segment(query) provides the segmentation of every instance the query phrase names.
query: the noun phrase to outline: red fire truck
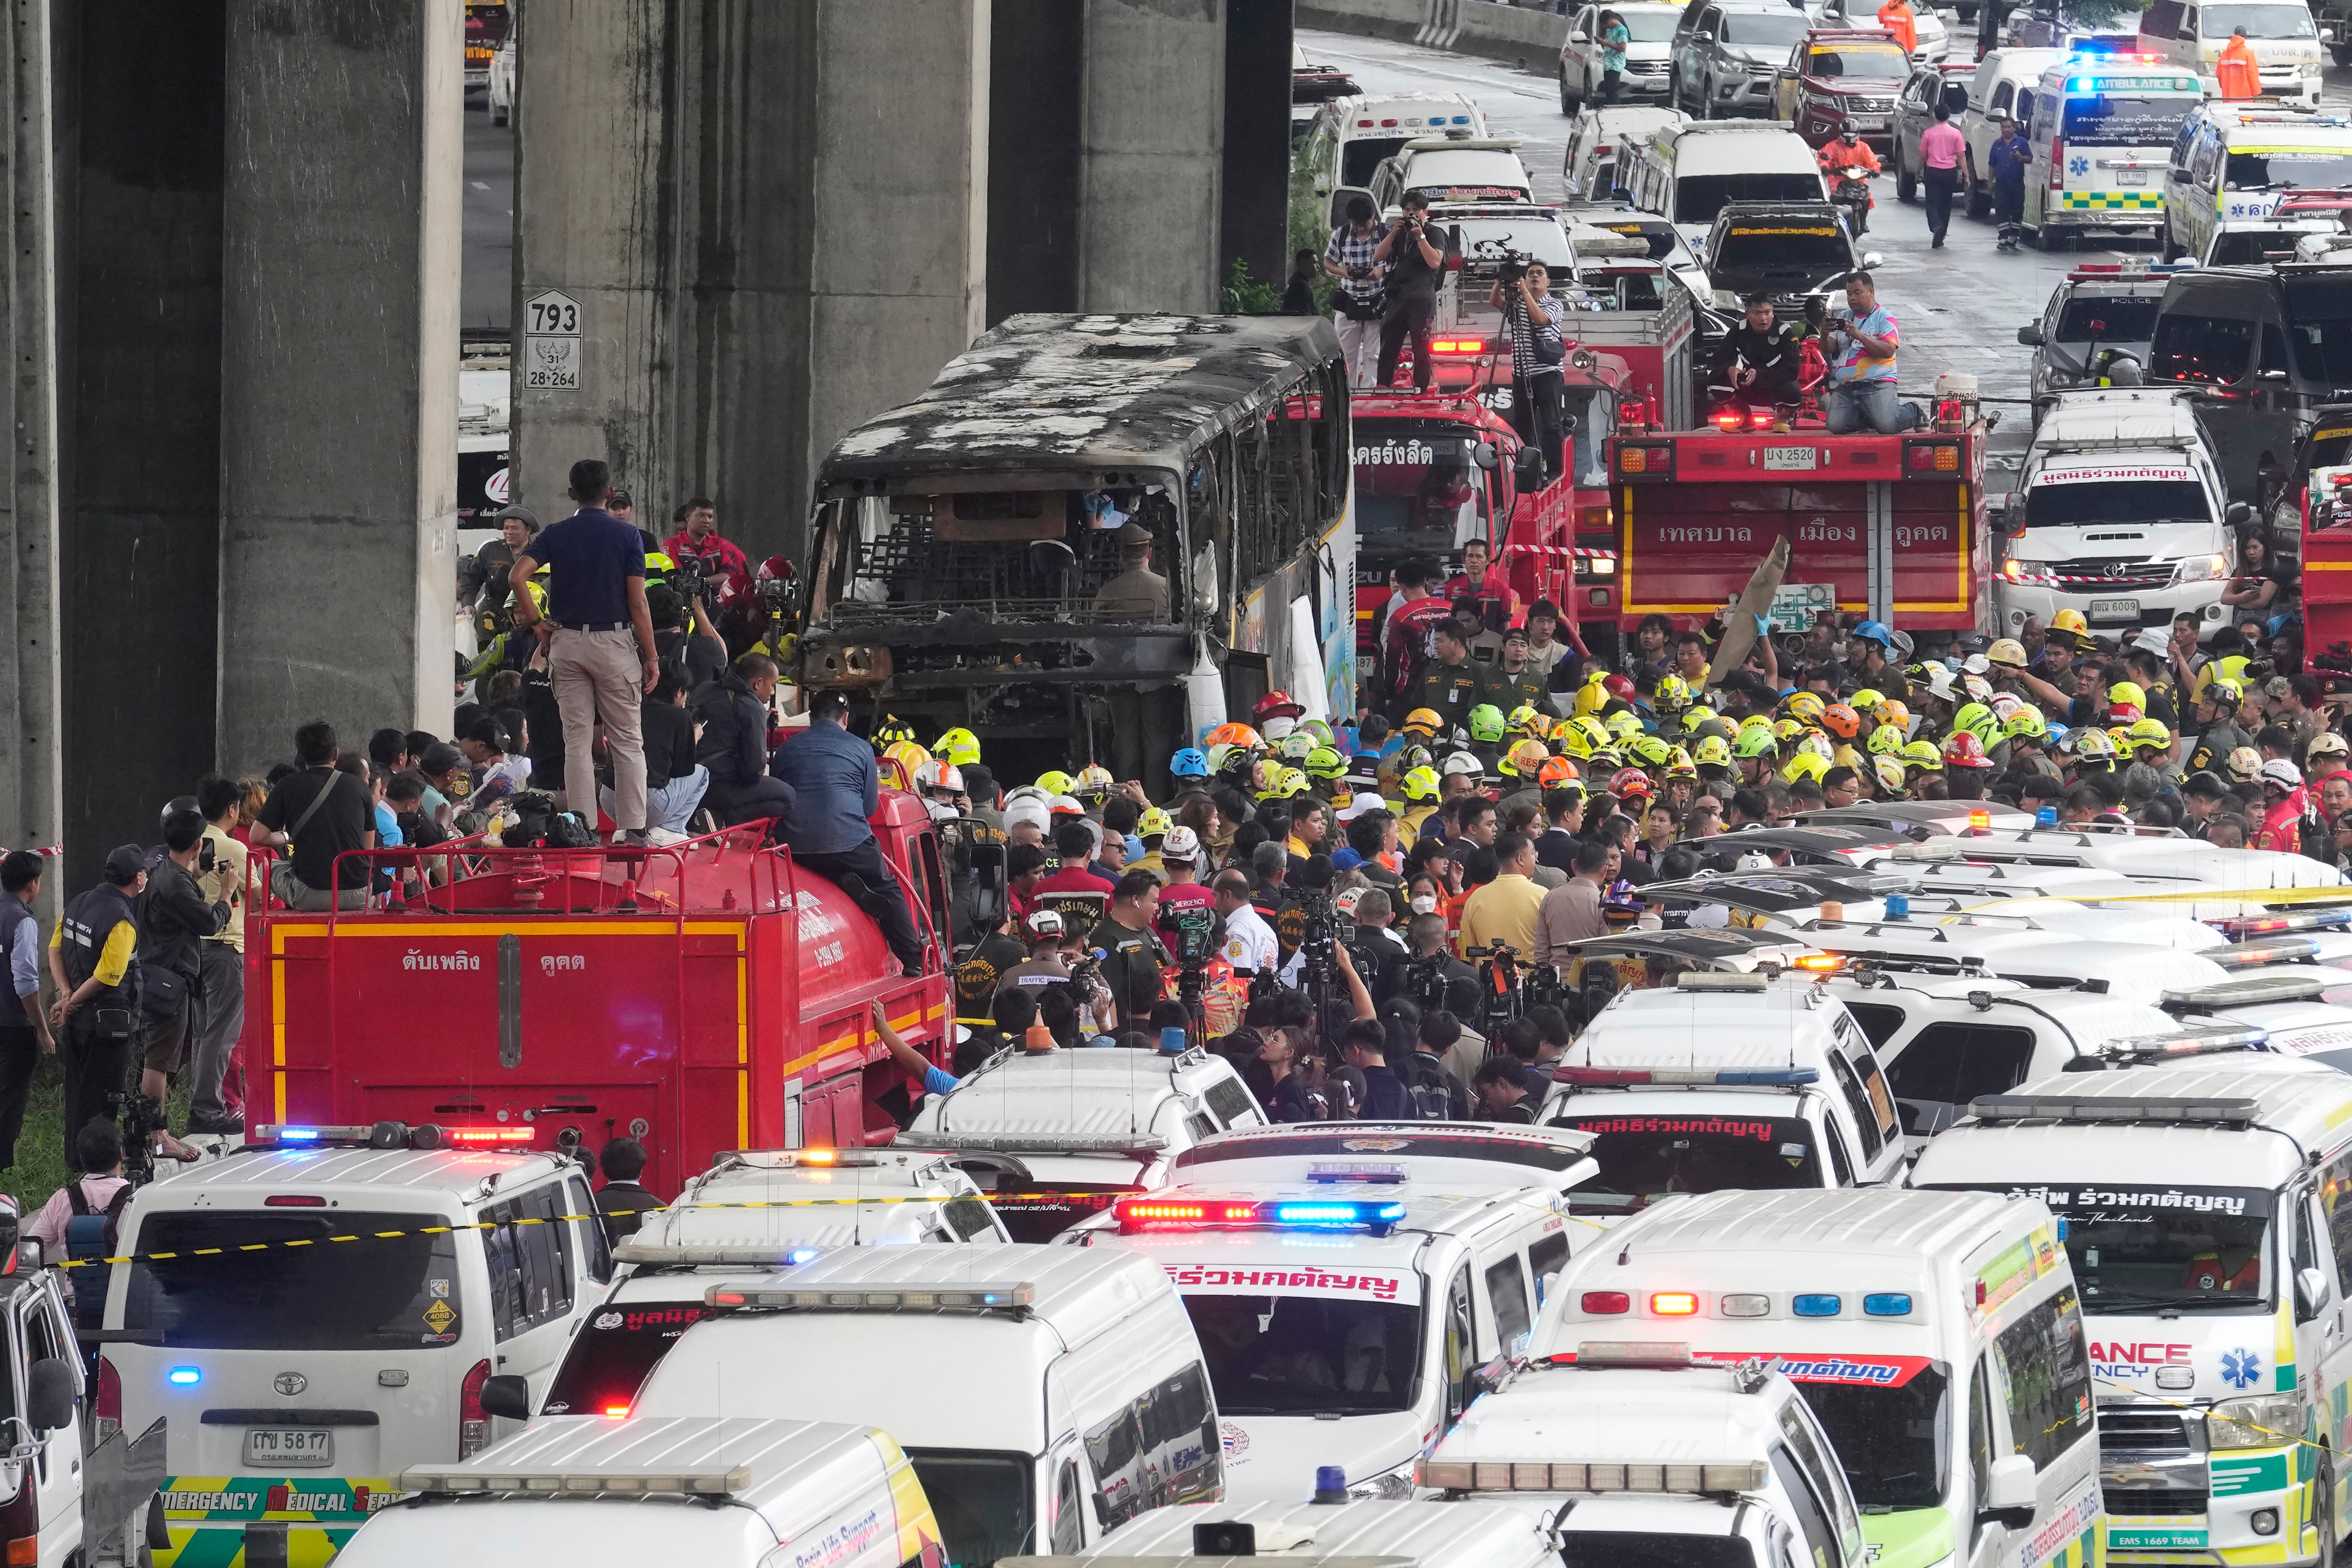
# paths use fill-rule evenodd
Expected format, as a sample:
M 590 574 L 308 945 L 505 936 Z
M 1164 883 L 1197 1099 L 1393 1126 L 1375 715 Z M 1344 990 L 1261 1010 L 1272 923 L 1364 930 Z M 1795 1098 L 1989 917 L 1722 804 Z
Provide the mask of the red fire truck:
M 1738 596 L 1776 538 L 1790 542 L 1784 585 L 1828 585 L 1838 607 L 1912 630 L 1990 629 L 1989 583 L 1993 553 L 1983 482 L 1988 429 L 1967 403 L 1939 402 L 1933 427 L 1895 435 L 1829 435 L 1817 420 L 1804 419 L 1787 431 L 1637 428 L 1623 419 L 1607 452 L 1618 542 L 1622 624 L 1629 633 L 1647 615 L 1664 614 L 1683 626 L 1701 624 Z
M 645 1183 L 666 1195 L 726 1150 L 885 1142 L 896 1129 L 879 1100 L 904 1080 L 874 1035 L 869 1010 L 878 997 L 900 1036 L 944 1065 L 952 1023 L 940 846 L 919 800 L 886 788 L 872 824 L 929 949 L 921 973 L 899 974 L 876 922 L 830 881 L 802 870 L 753 824 L 656 849 L 390 849 L 346 855 L 394 874 L 449 868 L 449 879 L 386 909 L 299 913 L 268 899 L 263 855 L 247 890 L 246 1064 L 251 1121 L 347 1125 L 394 1120 L 547 1149 L 636 1136 L 651 1156 Z

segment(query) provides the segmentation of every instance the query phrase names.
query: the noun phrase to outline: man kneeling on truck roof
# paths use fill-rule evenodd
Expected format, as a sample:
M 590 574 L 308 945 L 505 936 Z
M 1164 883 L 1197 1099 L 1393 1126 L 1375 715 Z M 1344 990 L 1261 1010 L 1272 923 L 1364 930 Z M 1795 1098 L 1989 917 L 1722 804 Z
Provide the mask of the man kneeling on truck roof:
M 1846 282 L 1848 310 L 1832 317 L 1829 333 L 1832 387 L 1825 412 L 1827 429 L 1834 435 L 1870 430 L 1887 435 L 1909 427 L 1911 414 L 1896 398 L 1896 356 L 1900 342 L 1899 327 L 1894 316 L 1877 302 L 1871 273 L 1856 270 Z
M 811 698 L 809 728 L 777 749 L 770 772 L 792 786 L 794 797 L 785 813 L 778 837 L 791 849 L 797 866 L 834 881 L 878 924 L 888 945 L 908 975 L 921 973 L 924 956 L 903 888 L 882 855 L 869 821 L 878 807 L 878 767 L 871 746 L 847 731 L 847 699 L 837 690 L 819 689 Z

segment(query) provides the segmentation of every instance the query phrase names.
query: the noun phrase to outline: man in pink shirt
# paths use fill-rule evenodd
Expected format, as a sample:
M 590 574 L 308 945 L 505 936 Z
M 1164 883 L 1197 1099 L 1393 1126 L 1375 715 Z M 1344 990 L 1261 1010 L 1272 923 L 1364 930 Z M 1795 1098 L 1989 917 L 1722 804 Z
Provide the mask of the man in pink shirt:
M 1922 133 L 1920 146 L 1925 180 L 1925 200 L 1933 248 L 1943 248 L 1954 195 L 1960 179 L 1960 165 L 1966 144 L 1960 131 L 1950 123 L 1949 106 L 1939 102 L 1935 108 L 1935 122 Z

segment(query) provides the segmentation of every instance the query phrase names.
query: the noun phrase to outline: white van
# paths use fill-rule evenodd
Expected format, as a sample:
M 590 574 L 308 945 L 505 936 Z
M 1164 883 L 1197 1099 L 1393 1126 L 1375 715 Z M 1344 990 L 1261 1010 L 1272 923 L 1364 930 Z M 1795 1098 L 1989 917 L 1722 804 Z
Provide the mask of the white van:
M 1989 216 L 1992 202 L 1989 154 L 1991 144 L 1999 138 L 2002 118 L 2014 117 L 2022 126 L 2032 121 L 2040 79 L 2052 64 L 2065 58 L 2068 51 L 2059 48 L 2009 47 L 1985 53 L 1969 83 L 1967 107 L 1951 121 L 1962 133 L 1965 144 L 1960 195 L 1969 216 Z
M 1074 1552 L 1148 1507 L 1221 1498 L 1223 1477 L 1217 1413 L 1196 1335 L 1172 1286 L 1156 1263 L 1115 1250 L 1019 1245 L 962 1248 L 871 1247 L 845 1250 L 751 1284 L 713 1286 L 707 1295 L 714 1312 L 688 1329 L 650 1371 L 633 1409 L 639 1415 L 786 1415 L 809 1420 L 878 1420 L 905 1447 L 940 1521 L 950 1562 L 987 1563 L 1024 1551 Z
M 2046 67 L 2036 86 L 2030 121 L 2021 121 L 2032 153 L 2023 184 L 2022 221 L 2034 242 L 2053 248 L 2072 238 L 2080 244 L 2092 230 L 2137 238 L 2159 237 L 2164 227 L 2165 168 L 2182 123 L 2203 100 L 2197 76 L 2190 71 L 2153 68 L 2145 61 L 2089 54 L 2069 57 Z
M 940 1530 L 908 1458 L 888 1435 L 871 1427 L 784 1419 L 677 1417 L 614 1422 L 593 1418 L 541 1422 L 467 1461 L 412 1467 L 398 1479 L 406 1498 L 377 1512 L 348 1541 L 337 1561 L 349 1568 L 412 1568 L 429 1563 L 561 1561 L 572 1568 L 635 1568 L 662 1561 L 709 1568 L 775 1568 L 783 1563 L 821 1561 L 830 1568 L 934 1568 L 940 1563 Z
M 2217 891 L 2346 886 L 2346 873 L 2305 856 L 2214 846 L 2173 830 L 2161 833 L 2140 830 L 2125 833 L 2055 826 L 2013 831 L 1997 829 L 1989 837 L 1929 840 L 1895 850 L 1895 860 L 1924 863 L 1965 861 L 2098 869 L 2124 876 L 2174 878 L 2202 883 Z
M 2218 99 L 2217 63 L 2232 34 L 2242 27 L 2257 62 L 2263 100 L 2307 109 L 2318 106 L 2324 71 L 2320 47 L 2325 38 L 2305 0 L 2154 0 L 2139 16 L 2138 49 L 2200 76 L 2203 92 Z
M 1624 186 L 1636 158 L 1639 145 L 1663 128 L 1686 123 L 1686 116 L 1672 107 L 1633 103 L 1586 106 L 1578 115 L 1564 149 L 1562 173 L 1570 202 L 1603 202 L 1612 200 Z
M 579 1328 L 540 1402 L 496 1378 L 485 1392 L 492 1415 L 625 1416 L 646 1373 L 687 1329 L 708 1314 L 707 1295 L 711 1286 L 765 1278 L 774 1268 L 797 1266 L 846 1247 L 1005 1243 L 1011 1239 L 970 1176 L 945 1156 L 884 1150 L 750 1152 L 724 1155 L 717 1168 L 689 1182 L 674 1205 L 650 1215 L 636 1235 L 615 1247 L 620 1275 Z
M 1788 1377 L 1753 1364 L 1727 1366 L 1697 1362 L 1685 1343 L 1654 1341 L 1639 1343 L 1585 1342 L 1565 1363 L 1540 1363 L 1517 1371 L 1475 1407 L 1418 1468 L 1422 1484 L 1454 1499 L 1507 1494 L 1566 1499 L 1562 1558 L 1580 1563 L 1813 1563 L 1818 1568 L 1858 1568 L 1872 1560 L 1853 1494 L 1821 1421 Z
M 2092 1376 L 2074 1276 L 2050 1211 L 2032 1201 L 1870 1188 L 1853 1192 L 1723 1192 L 1662 1202 L 1572 1259 L 1539 1323 L 1530 1351 L 1538 1360 L 1570 1361 L 1592 1339 L 1683 1341 L 1698 1358 L 1736 1363 L 1759 1357 L 1797 1383 L 1829 1436 L 1860 1509 L 1872 1559 L 1887 1563 L 2084 1567 L 2098 1561 L 2101 1510 Z
M 252 1127 L 247 1147 L 139 1188 L 120 1222 L 123 1261 L 110 1270 L 96 1412 L 135 1433 L 168 1418 L 164 1506 L 175 1550 L 226 1563 L 249 1522 L 285 1521 L 295 1561 L 320 1562 L 344 1532 L 396 1493 L 392 1478 L 413 1464 L 471 1457 L 505 1429 L 480 1403 L 492 1374 L 503 1372 L 543 1391 L 575 1327 L 613 1274 L 613 1255 L 579 1164 L 566 1155 L 505 1152 L 507 1129 L 412 1129 L 389 1121 L 372 1128 Z
M 1241 1500 L 1304 1500 L 1318 1490 L 1318 1473 L 1335 1466 L 1350 1497 L 1410 1497 L 1413 1462 L 1476 1396 L 1470 1369 L 1518 1348 L 1570 1247 L 1568 1194 L 1594 1172 L 1589 1135 L 1550 1129 L 1475 1124 L 1339 1122 L 1224 1135 L 1189 1152 L 1173 1185 L 1117 1202 L 1113 1214 L 1075 1226 L 1062 1240 L 1149 1257 L 1169 1274 L 1198 1331 L 1223 1421 L 1228 1495 Z
M 2320 115 L 2258 102 L 2212 100 L 2189 117 L 2175 142 L 2167 169 L 2163 260 L 2207 256 L 2216 231 L 2227 226 L 2263 219 L 2293 191 L 2352 188 L 2352 123 L 2340 115 Z
M 1703 244 L 1719 209 L 1727 201 L 1826 201 L 1826 190 L 1813 151 L 1784 122 L 1753 121 L 1711 121 L 1664 126 L 1637 149 L 1626 187 L 1635 206 L 1668 217 L 1694 248 Z
M 1045 1242 L 1078 1218 L 1107 1207 L 1115 1196 L 1163 1185 L 1173 1157 L 1201 1140 L 1229 1129 L 1268 1125 L 1260 1103 L 1229 1062 L 1200 1047 L 1176 1055 L 1114 1048 L 1000 1052 L 946 1095 L 928 1096 L 896 1147 L 948 1152 L 973 1174 L 1013 1240 Z
M 2009 534 L 1994 578 L 1997 616 L 2012 635 L 2032 616 L 2047 626 L 2059 609 L 2084 614 L 2094 630 L 2128 637 L 2144 626 L 2168 626 L 2179 613 L 2197 616 L 2201 637 L 2209 637 L 2227 618 L 2221 596 L 2232 567 L 2231 525 L 2251 512 L 2232 505 L 2208 433 L 2188 393 L 2161 387 L 2055 392 L 2033 434 L 2006 520 Z
M 1903 1150 L 1895 1108 L 1867 1037 L 1837 999 L 1807 979 L 1777 981 L 1759 973 L 1685 973 L 1673 986 L 1621 992 L 1597 1015 L 1557 1065 L 1538 1121 L 1595 1135 L 1591 1154 L 1600 1169 L 1570 1196 L 1577 1213 L 1623 1215 L 1672 1193 L 1706 1192 L 1727 1187 L 1806 1189 L 1883 1183 L 1899 1176 Z
M 1295 157 L 1312 183 L 1317 212 L 1324 211 L 1335 189 L 1368 187 L 1379 165 L 1412 140 L 1454 133 L 1482 137 L 1489 133 L 1486 120 L 1475 100 L 1463 93 L 1350 95 L 1321 104 Z
M 2345 1519 L 2336 1455 L 2352 1431 L 2340 1391 L 2352 1372 L 2344 1283 L 2352 1268 L 2352 1079 L 2284 1057 L 2246 1057 L 2199 1067 L 2146 1068 L 2043 1079 L 1974 1102 L 1970 1119 L 1930 1142 L 1910 1176 L 1916 1187 L 2015 1194 L 2061 1215 L 2063 1243 L 2084 1286 L 2109 1508 L 2108 1552 L 2300 1563 L 2330 1561 Z
M 998 1568 L 1225 1568 L 1239 1556 L 1307 1568 L 1560 1568 L 1564 1562 L 1588 1568 L 1583 1558 L 1565 1557 L 1553 1534 L 1554 1510 L 1535 1500 L 1500 1499 L 1463 1503 L 1434 1501 L 1349 1501 L 1337 1494 L 1314 1503 L 1198 1504 L 1163 1508 L 1145 1513 L 1100 1543 L 1071 1555 L 1018 1556 L 1001 1560 Z

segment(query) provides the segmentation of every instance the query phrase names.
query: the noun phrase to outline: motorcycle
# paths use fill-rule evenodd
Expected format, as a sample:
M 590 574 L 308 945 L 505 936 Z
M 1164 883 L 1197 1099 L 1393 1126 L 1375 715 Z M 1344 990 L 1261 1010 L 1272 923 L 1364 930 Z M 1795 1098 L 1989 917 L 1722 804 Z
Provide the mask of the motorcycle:
M 1866 232 L 1873 199 L 1867 175 L 1859 169 L 1850 167 L 1832 172 L 1830 200 L 1845 213 L 1850 235 L 1857 238 Z

